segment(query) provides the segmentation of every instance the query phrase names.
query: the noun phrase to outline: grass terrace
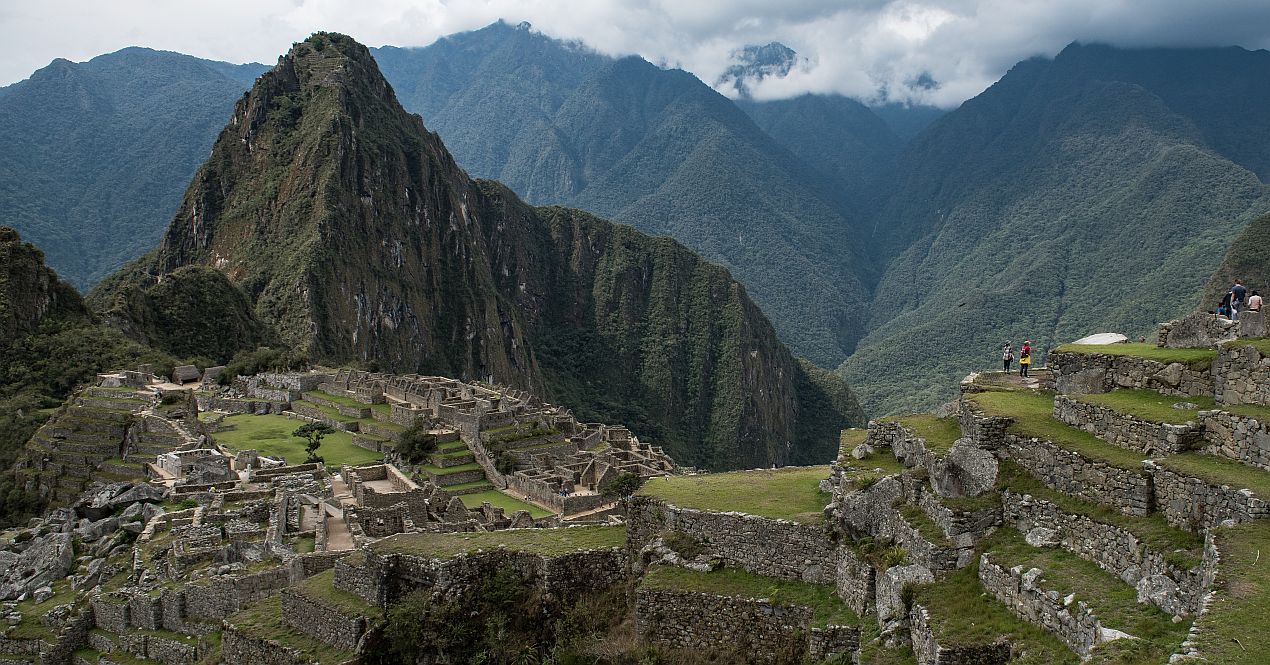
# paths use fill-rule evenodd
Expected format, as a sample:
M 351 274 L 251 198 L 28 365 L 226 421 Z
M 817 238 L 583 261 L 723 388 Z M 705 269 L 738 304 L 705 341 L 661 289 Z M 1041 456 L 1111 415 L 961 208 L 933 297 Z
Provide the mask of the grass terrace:
M 217 443 L 235 452 L 251 449 L 257 450 L 261 455 L 285 457 L 288 462 L 294 464 L 302 463 L 306 459 L 305 440 L 292 436 L 292 432 L 306 422 L 279 415 L 252 415 L 241 414 L 224 417 L 223 426 L 234 426 L 231 430 L 212 433 L 212 437 Z M 344 463 L 352 466 L 382 461 L 382 454 L 356 446 L 352 442 L 352 434 L 342 431 L 337 431 L 324 437 L 317 453 L 323 457 L 328 467 L 338 467 Z
M 1096 648 L 1092 662 L 1132 663 L 1146 665 L 1166 662 L 1186 637 L 1189 626 L 1188 622 L 1173 623 L 1170 615 L 1149 604 L 1137 602 L 1136 589 L 1097 566 L 1061 548 L 1039 548 L 1028 545 L 1020 532 L 1010 528 L 1002 528 L 980 544 L 990 554 L 995 562 L 1008 568 L 1021 565 L 1024 571 L 1034 567 L 1043 571 L 1044 589 L 1057 591 L 1061 598 L 1073 593 L 1077 600 L 1085 602 L 1105 627 L 1121 630 L 1140 639 L 1115 642 Z
M 1186 452 L 1157 459 L 1159 465 L 1183 475 L 1195 477 L 1214 485 L 1228 485 L 1234 488 L 1250 490 L 1260 498 L 1270 499 L 1270 472 L 1221 457 L 1195 452 Z
M 659 590 L 684 591 L 769 600 L 774 604 L 803 606 L 813 608 L 812 627 L 823 627 L 827 625 L 859 625 L 860 618 L 835 595 L 833 587 L 780 579 L 757 575 L 739 569 L 723 568 L 706 573 L 698 572 L 676 567 L 658 565 L 650 568 L 642 579 L 641 587 Z
M 360 402 L 348 395 L 337 395 L 318 390 L 314 390 L 302 393 L 302 395 L 307 402 L 310 395 L 344 406 L 356 408 L 369 408 L 371 405 Z
M 297 585 L 298 590 L 308 597 L 318 600 L 338 610 L 346 616 L 355 616 L 359 615 L 371 618 L 381 617 L 383 613 L 381 609 L 348 592 L 333 587 L 335 573 L 334 569 L 328 569 L 305 580 Z
M 552 529 L 513 529 L 488 532 L 434 533 L 414 533 L 398 534 L 373 543 L 371 549 L 380 554 L 395 553 L 433 558 L 447 558 L 462 554 L 505 547 L 511 550 L 549 556 L 559 556 L 578 551 L 624 547 L 626 537 L 625 527 L 601 525 L 569 527 Z
M 1014 420 L 1007 431 L 1017 435 L 1044 439 L 1091 460 L 1099 461 L 1124 469 L 1140 470 L 1144 457 L 1136 452 L 1114 446 L 1083 430 L 1069 426 L 1053 417 L 1053 393 L 1045 392 L 1032 393 L 1016 392 L 989 392 L 973 395 L 972 399 L 988 416 L 1005 416 Z
M 40 619 L 56 606 L 73 602 L 75 598 L 75 592 L 68 578 L 64 578 L 53 583 L 52 587 L 54 594 L 42 602 L 36 603 L 33 597 L 16 604 L 16 608 L 22 615 L 22 621 L 11 629 L 5 636 L 16 639 L 25 639 L 54 638 L 57 634 L 56 630 L 45 625 Z
M 254 637 L 271 639 L 299 651 L 301 655 L 322 665 L 337 665 L 354 659 L 354 654 L 335 648 L 283 624 L 280 595 L 274 594 L 228 617 L 226 622 L 245 633 Z
M 1121 389 L 1110 392 L 1099 394 L 1071 395 L 1070 397 L 1081 402 L 1107 407 L 1124 414 L 1155 423 L 1181 424 L 1198 419 L 1199 411 L 1217 408 L 1214 399 L 1208 396 L 1193 396 L 1184 397 L 1164 395 L 1152 390 L 1140 389 Z M 1195 409 L 1183 409 L 1173 408 L 1173 404 L 1188 402 L 1196 405 Z
M 849 428 L 840 431 L 839 452 L 839 459 L 849 454 L 852 449 L 864 442 L 868 434 L 868 430 L 861 428 Z
M 1148 343 L 1119 343 L 1121 344 L 1087 345 L 1067 344 L 1059 347 L 1053 351 L 1062 352 L 1131 356 L 1168 364 L 1176 362 L 1185 364 L 1196 369 L 1201 369 L 1210 365 L 1216 357 L 1216 350 L 1208 348 L 1166 348 Z
M 1221 555 L 1221 563 L 1214 588 L 1217 592 L 1206 613 L 1197 619 L 1198 633 L 1195 645 L 1207 662 L 1234 665 L 1251 665 L 1264 663 L 1270 650 L 1270 523 L 1260 521 L 1216 530 L 1217 545 Z
M 919 508 L 901 501 L 895 507 L 905 521 L 919 533 L 924 540 L 938 547 L 951 547 L 952 543 L 948 539 L 946 535 L 931 518 Z
M 947 647 L 989 644 L 1003 637 L 1010 642 L 1017 656 L 1011 660 L 1012 665 L 1075 665 L 1080 662 L 1078 657 L 1056 638 L 1042 629 L 1020 619 L 984 591 L 978 580 L 978 557 L 970 566 L 953 572 L 937 582 L 915 588 L 914 601 L 928 609 L 932 631 L 941 645 Z
M 789 467 L 781 469 L 742 471 L 696 475 L 659 477 L 650 479 L 636 494 L 654 497 L 678 507 L 718 512 L 739 512 L 765 517 L 812 524 L 822 523 L 824 519 L 823 510 L 830 500 L 830 494 L 819 491 L 819 481 L 828 477 L 830 469 L 826 466 L 811 467 Z
M 468 509 L 479 508 L 483 502 L 488 502 L 495 507 L 502 507 L 508 516 L 519 510 L 527 510 L 532 518 L 537 519 L 554 515 L 555 513 L 533 504 L 521 500 L 506 494 L 500 491 L 491 489 L 492 490 L 458 496 Z
M 416 466 L 433 475 L 440 476 L 481 469 L 480 465 L 475 462 L 449 467 L 439 467 L 429 464 L 422 464 Z
M 1230 343 L 1229 346 L 1251 346 L 1257 348 L 1263 357 L 1270 357 L 1270 338 L 1243 338 Z
M 1016 464 L 1008 460 L 1001 460 L 996 491 L 1007 489 L 1052 503 L 1069 513 L 1085 516 L 1094 521 L 1119 527 L 1131 533 L 1154 551 L 1163 552 L 1171 564 L 1190 570 L 1201 563 L 1204 541 L 1203 535 L 1172 527 L 1159 512 L 1146 517 L 1126 515 L 1112 508 L 1057 492 L 1045 486 Z
M 960 423 L 957 417 L 938 418 L 933 414 L 919 414 L 885 419 L 884 420 L 896 422 L 908 429 L 915 435 L 925 439 L 927 450 L 941 455 L 947 452 L 961 435 Z

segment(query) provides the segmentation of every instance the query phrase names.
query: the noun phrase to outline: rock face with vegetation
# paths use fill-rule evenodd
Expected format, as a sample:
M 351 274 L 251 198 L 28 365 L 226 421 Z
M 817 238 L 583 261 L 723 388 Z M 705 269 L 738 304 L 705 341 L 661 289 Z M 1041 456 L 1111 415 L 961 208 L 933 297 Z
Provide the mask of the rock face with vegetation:
M 287 347 L 329 363 L 373 363 L 387 370 L 486 379 L 546 393 L 587 417 L 625 423 L 687 464 L 716 468 L 780 463 L 823 456 L 837 428 L 861 416 L 842 381 L 797 361 L 777 339 L 771 325 L 729 274 L 668 239 L 655 239 L 577 211 L 527 206 L 502 185 L 473 181 L 458 167 L 438 137 L 402 109 L 366 48 L 338 35 L 318 35 L 298 45 L 240 101 L 206 164 L 197 173 L 159 250 L 101 285 L 92 300 L 151 341 L 184 330 L 150 322 L 204 302 L 233 303 L 238 288 L 253 312 L 223 304 L 244 342 L 254 338 L 256 318 Z M 162 344 L 177 353 L 200 346 L 195 338 Z
M 1198 306 L 1199 311 L 1213 311 L 1233 285 L 1236 279 L 1242 280 L 1245 285 L 1260 292 L 1264 298 L 1270 295 L 1270 243 L 1266 242 L 1270 235 L 1270 214 L 1259 218 L 1236 236 L 1219 265 L 1207 284 Z

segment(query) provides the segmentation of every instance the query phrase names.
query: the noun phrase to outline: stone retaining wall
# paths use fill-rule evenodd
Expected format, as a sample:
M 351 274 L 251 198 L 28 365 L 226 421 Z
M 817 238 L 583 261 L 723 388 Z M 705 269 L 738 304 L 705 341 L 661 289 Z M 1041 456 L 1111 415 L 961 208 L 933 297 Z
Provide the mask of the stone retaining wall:
M 981 555 L 978 576 L 982 587 L 1019 617 L 1040 627 L 1052 634 L 1083 658 L 1088 658 L 1093 648 L 1100 641 L 1103 626 L 1083 600 L 1076 600 L 1074 606 L 1064 605 L 1061 595 L 1052 590 L 1048 591 L 1043 587 L 1043 571 L 1035 568 L 1023 572 L 1019 566 L 1008 569 L 994 562 L 987 552 Z
M 1157 507 L 1171 525 L 1191 531 L 1217 526 L 1228 519 L 1238 523 L 1261 519 L 1270 515 L 1270 505 L 1247 489 L 1222 485 L 1214 485 L 1198 478 L 1184 476 L 1149 460 L 1144 464 L 1153 474 Z
M 971 395 L 963 393 L 958 399 L 958 412 L 963 438 L 969 439 L 975 446 L 982 449 L 996 451 L 1004 445 L 1006 430 L 1013 422 L 1012 418 L 997 416 L 989 416 L 983 413 L 974 403 Z
M 1017 463 L 1045 485 L 1056 491 L 1114 508 L 1126 514 L 1144 516 L 1150 513 L 1153 505 L 1152 478 L 1145 469 L 1124 469 L 1100 461 L 1090 460 L 1045 440 L 1006 434 L 1006 445 L 1000 452 Z
M 665 503 L 653 497 L 635 496 L 630 501 L 628 510 L 627 541 L 632 552 L 637 552 L 665 531 L 680 531 L 705 544 L 708 550 L 722 559 L 726 565 L 741 568 L 756 574 L 819 584 L 833 584 L 839 560 L 838 547 L 824 527 L 737 513 L 719 513 L 680 508 Z
M 909 620 L 913 651 L 918 665 L 1003 665 L 1011 660 L 1011 646 L 1009 642 L 1002 640 L 990 643 L 951 646 L 941 645 L 932 628 L 929 610 L 920 604 L 914 604 L 909 613 Z
M 1214 391 L 1214 370 L 1212 365 L 1195 368 L 1183 363 L 1166 364 L 1133 356 L 1054 351 L 1049 354 L 1048 365 L 1053 374 L 1057 392 L 1065 394 L 1084 394 L 1108 392 L 1116 388 L 1144 388 L 1171 395 L 1193 396 L 1212 395 Z
M 216 411 L 234 414 L 246 414 L 255 415 L 280 414 L 291 406 L 289 401 L 277 401 L 258 399 L 246 399 L 223 397 L 215 394 L 195 393 L 195 397 L 198 408 L 201 412 L 210 411 Z
M 868 562 L 858 557 L 852 549 L 845 547 L 839 549 L 840 556 L 835 576 L 835 594 L 858 615 L 864 616 L 870 612 L 874 605 L 876 590 L 876 571 Z
M 1204 437 L 1205 451 L 1217 455 L 1266 470 L 1270 470 L 1270 421 L 1223 411 L 1207 411 L 1200 414 L 1204 424 Z
M 227 626 L 222 634 L 222 662 L 237 665 L 295 665 L 318 662 L 303 656 L 296 650 L 274 641 L 247 635 L 232 626 Z
M 748 662 L 773 663 L 805 646 L 809 659 L 816 661 L 843 654 L 851 662 L 855 661 L 859 646 L 859 629 L 851 626 L 831 626 L 819 629 L 811 628 L 812 609 L 808 607 L 779 605 L 763 600 L 683 591 L 640 588 L 636 593 L 636 630 L 642 640 L 653 644 L 690 651 L 713 650 L 732 653 Z
M 1230 344 L 1222 347 L 1214 364 L 1216 379 L 1214 393 L 1218 404 L 1255 404 L 1270 406 L 1270 356 L 1263 356 L 1256 347 L 1244 345 Z
M 1198 612 L 1212 572 L 1210 562 L 1206 561 L 1194 570 L 1182 569 L 1168 563 L 1167 552 L 1153 550 L 1131 533 L 1118 527 L 1065 511 L 1054 503 L 1006 490 L 1003 494 L 1004 522 L 1024 534 L 1036 529 L 1049 529 L 1065 549 L 1091 562 L 1139 590 L 1139 599 L 1150 602 L 1166 612 L 1177 615 L 1191 615 Z
M 1204 430 L 1202 421 L 1194 421 L 1183 424 L 1164 424 L 1142 420 L 1108 407 L 1084 402 L 1065 395 L 1055 396 L 1053 417 L 1073 427 L 1082 429 L 1116 446 L 1150 455 L 1168 455 L 1200 447 Z
M 367 630 L 367 618 L 363 616 L 348 616 L 340 609 L 326 604 L 315 598 L 291 589 L 284 589 L 281 594 L 281 608 L 283 622 L 292 628 L 339 649 L 352 652 L 356 651 L 360 640 Z

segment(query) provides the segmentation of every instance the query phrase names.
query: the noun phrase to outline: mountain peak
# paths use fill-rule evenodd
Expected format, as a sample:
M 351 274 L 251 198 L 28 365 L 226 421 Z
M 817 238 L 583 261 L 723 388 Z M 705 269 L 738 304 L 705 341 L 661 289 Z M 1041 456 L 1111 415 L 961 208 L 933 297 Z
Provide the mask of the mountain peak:
M 774 41 L 764 45 L 747 45 L 732 52 L 731 58 L 735 63 L 726 70 L 716 82 L 715 87 L 721 89 L 731 88 L 738 97 L 747 98 L 751 95 L 750 86 L 768 77 L 783 78 L 800 62 L 796 52 L 783 44 Z

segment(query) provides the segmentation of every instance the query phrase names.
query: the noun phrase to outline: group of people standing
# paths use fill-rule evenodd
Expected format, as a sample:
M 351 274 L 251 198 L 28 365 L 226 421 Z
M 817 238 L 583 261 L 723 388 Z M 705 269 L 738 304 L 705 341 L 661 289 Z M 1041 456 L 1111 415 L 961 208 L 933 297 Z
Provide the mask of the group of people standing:
M 1237 322 L 1240 311 L 1259 312 L 1262 306 L 1262 297 L 1258 291 L 1252 291 L 1250 296 L 1247 288 L 1243 285 L 1241 280 L 1236 280 L 1234 285 L 1225 294 L 1215 313 Z
M 1027 339 L 1020 348 L 1018 357 L 1019 365 L 1019 376 L 1028 378 L 1031 361 L 1032 342 Z M 1011 369 L 1011 365 L 1015 358 L 1011 344 L 1008 340 L 1004 345 L 1002 359 L 1004 372 L 1009 373 Z

